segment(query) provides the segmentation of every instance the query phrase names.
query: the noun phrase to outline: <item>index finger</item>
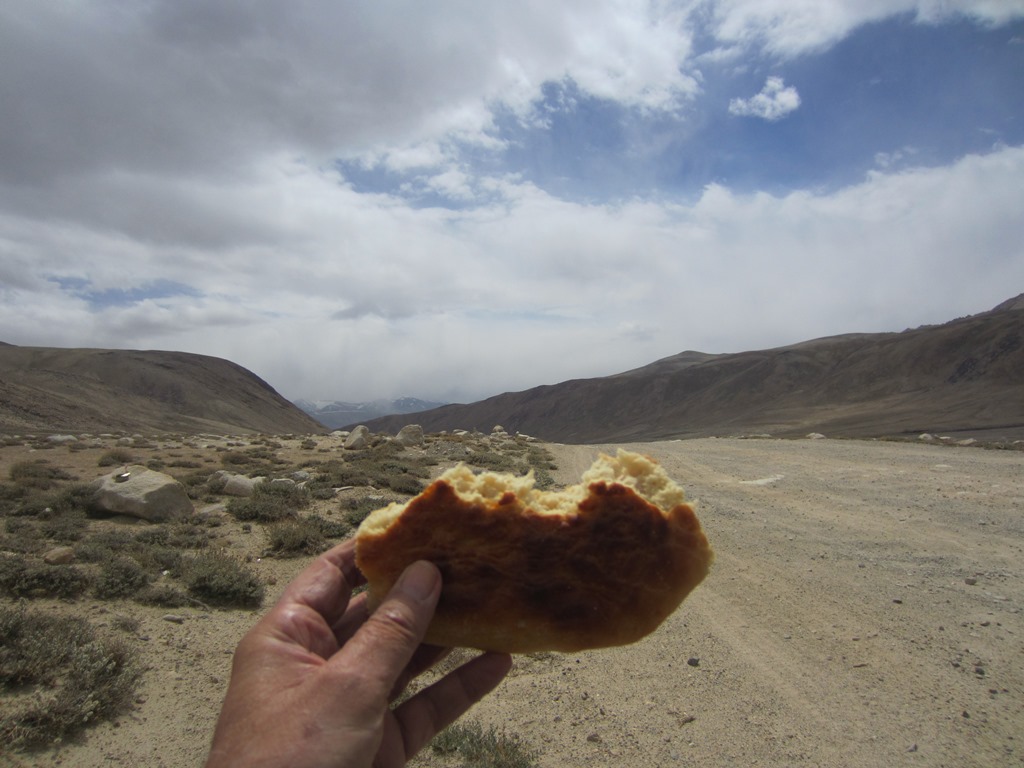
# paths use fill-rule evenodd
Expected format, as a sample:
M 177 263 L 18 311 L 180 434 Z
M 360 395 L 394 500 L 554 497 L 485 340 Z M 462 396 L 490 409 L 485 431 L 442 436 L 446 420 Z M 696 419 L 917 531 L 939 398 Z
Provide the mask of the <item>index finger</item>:
M 291 602 L 307 606 L 321 615 L 331 627 L 342 618 L 348 605 L 352 589 L 366 582 L 355 564 L 355 539 L 349 539 L 324 553 L 298 575 L 287 587 L 281 597 L 280 603 Z

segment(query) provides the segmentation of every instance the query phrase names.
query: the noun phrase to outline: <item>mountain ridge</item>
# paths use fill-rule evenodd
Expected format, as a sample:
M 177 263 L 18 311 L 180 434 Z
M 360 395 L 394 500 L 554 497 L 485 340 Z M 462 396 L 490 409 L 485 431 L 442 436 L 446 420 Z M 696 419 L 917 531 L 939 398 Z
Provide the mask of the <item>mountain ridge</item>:
M 32 347 L 0 344 L 0 430 L 11 432 L 71 432 L 142 431 L 231 434 L 245 431 L 275 434 L 325 432 L 324 427 L 277 393 L 271 385 L 235 362 L 186 352 Z
M 495 424 L 552 441 L 588 443 L 679 438 L 755 432 L 790 435 L 818 432 L 851 437 L 884 436 L 917 432 L 1002 429 L 1024 433 L 1024 298 L 1024 293 L 988 311 L 943 323 L 896 332 L 843 334 L 799 342 L 777 348 L 726 354 L 685 351 L 639 368 L 605 377 L 573 380 L 495 396 L 475 403 L 447 406 L 418 414 L 416 420 L 428 432 L 457 428 L 487 431 Z M 372 431 L 393 432 L 409 421 L 398 415 L 365 422 Z

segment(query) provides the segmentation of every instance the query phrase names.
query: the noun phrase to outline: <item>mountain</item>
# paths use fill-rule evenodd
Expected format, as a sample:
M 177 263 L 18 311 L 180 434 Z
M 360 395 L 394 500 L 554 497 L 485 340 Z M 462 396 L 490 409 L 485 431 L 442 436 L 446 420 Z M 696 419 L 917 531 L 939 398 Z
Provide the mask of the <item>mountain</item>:
M 1001 430 L 1000 434 L 1024 434 L 1024 293 L 985 313 L 896 333 L 854 333 L 812 340 L 774 349 L 728 354 L 711 354 L 689 351 L 613 376 L 568 381 L 500 395 L 471 404 L 446 406 L 416 415 L 416 421 L 427 431 L 462 429 L 489 431 L 495 424 L 548 440 L 578 443 L 613 442 L 765 432 L 777 435 L 799 435 L 814 431 L 833 436 L 862 437 L 937 432 Z M 395 432 L 409 419 L 391 416 L 366 422 L 371 431 Z
M 436 408 L 444 403 L 426 401 L 411 397 L 404 397 L 394 400 L 382 400 L 352 403 L 339 401 L 320 401 L 296 400 L 294 404 L 319 422 L 332 429 L 337 429 L 392 414 L 409 414 Z
M 21 347 L 0 343 L 0 432 L 83 432 L 140 431 L 235 434 L 239 433 L 300 434 L 323 432 L 325 428 L 278 394 L 271 386 L 246 369 L 224 359 L 179 352 Z

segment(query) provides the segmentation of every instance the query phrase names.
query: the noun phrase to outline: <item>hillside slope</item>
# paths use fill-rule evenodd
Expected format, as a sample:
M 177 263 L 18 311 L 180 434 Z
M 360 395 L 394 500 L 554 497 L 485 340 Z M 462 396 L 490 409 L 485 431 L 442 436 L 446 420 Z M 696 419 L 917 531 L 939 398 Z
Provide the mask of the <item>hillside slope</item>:
M 251 372 L 224 359 L 180 352 L 22 347 L 0 344 L 0 432 L 74 432 L 145 431 L 226 434 L 245 432 L 306 434 L 326 431 L 323 426 L 278 394 L 272 387 Z
M 1019 296 L 986 313 L 898 333 L 854 334 L 818 339 L 775 349 L 719 355 L 688 351 L 615 376 L 565 382 L 497 396 L 467 405 L 451 405 L 415 415 L 415 421 L 430 431 L 461 428 L 487 431 L 495 424 L 553 441 L 581 443 L 657 439 L 762 432 L 783 435 L 817 431 L 833 436 L 877 436 L 928 431 L 982 431 L 997 428 L 1020 436 L 1024 427 L 1024 313 Z M 370 429 L 393 432 L 409 421 L 409 417 L 392 416 L 367 422 Z

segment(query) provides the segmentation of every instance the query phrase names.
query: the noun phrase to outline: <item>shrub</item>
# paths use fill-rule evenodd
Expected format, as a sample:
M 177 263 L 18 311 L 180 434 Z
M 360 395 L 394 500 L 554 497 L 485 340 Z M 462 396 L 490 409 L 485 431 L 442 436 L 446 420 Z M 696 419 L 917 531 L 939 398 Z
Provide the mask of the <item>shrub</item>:
M 103 562 L 96 584 L 96 595 L 101 598 L 113 598 L 134 596 L 148 584 L 150 578 L 146 571 L 135 559 L 125 556 L 119 556 Z
M 269 540 L 270 550 L 276 554 L 287 556 L 293 556 L 305 554 L 318 554 L 326 549 L 327 544 L 321 529 L 317 524 L 306 519 L 284 521 L 271 525 L 267 531 Z
M 432 750 L 443 755 L 458 755 L 463 761 L 464 768 L 534 768 L 537 764 L 538 753 L 525 745 L 518 737 L 510 737 L 492 726 L 485 730 L 476 720 L 464 723 L 454 723 L 436 736 L 431 743 Z
M 136 601 L 143 604 L 168 608 L 182 607 L 192 602 L 182 590 L 171 584 L 161 583 L 159 584 L 151 584 L 144 588 L 136 597 Z
M 234 558 L 222 552 L 212 551 L 202 553 L 183 563 L 183 576 L 189 592 L 197 598 L 212 605 L 254 608 L 261 606 L 265 590 L 256 575 Z
M 257 486 L 250 497 L 232 499 L 228 504 L 227 511 L 240 521 L 275 522 L 295 517 L 296 511 L 309 505 L 310 495 L 306 490 L 295 485 L 264 482 Z
M 24 748 L 57 742 L 93 723 L 110 718 L 128 708 L 134 696 L 140 676 L 132 649 L 122 641 L 99 636 L 82 617 L 51 616 L 0 605 L 0 645 L 4 650 L 0 674 L 0 689 L 6 694 L 3 713 L 0 717 L 0 742 L 11 748 Z
M 12 465 L 9 471 L 9 477 L 11 481 L 25 488 L 31 488 L 41 490 L 48 490 L 54 487 L 58 480 L 70 480 L 74 479 L 70 474 L 58 468 L 50 466 L 46 460 L 39 460 L 18 462 Z
M 131 464 L 135 462 L 134 454 L 129 450 L 125 448 L 114 448 L 102 454 L 98 460 L 98 467 L 105 467 Z
M 41 597 L 70 598 L 80 596 L 89 586 L 91 580 L 85 572 L 71 565 L 50 565 L 20 557 L 8 557 L 0 557 L 0 593 L 15 597 L 37 598 Z
M 364 497 L 357 499 L 347 499 L 342 504 L 342 520 L 349 526 L 350 530 L 356 529 L 370 513 L 387 505 L 389 501 Z
M 333 539 L 342 539 L 347 537 L 351 532 L 351 525 L 346 522 L 342 522 L 329 520 L 319 515 L 314 514 L 306 518 L 307 522 L 317 527 L 323 537 Z

